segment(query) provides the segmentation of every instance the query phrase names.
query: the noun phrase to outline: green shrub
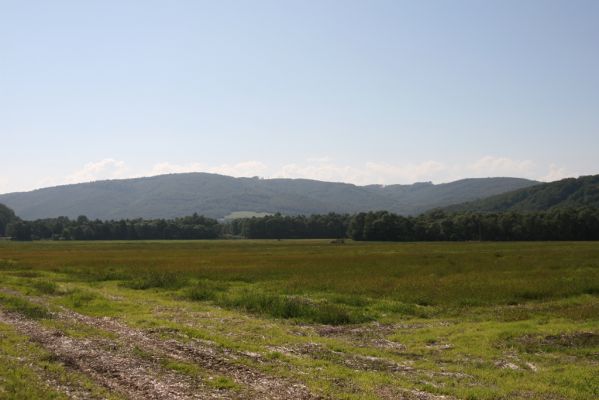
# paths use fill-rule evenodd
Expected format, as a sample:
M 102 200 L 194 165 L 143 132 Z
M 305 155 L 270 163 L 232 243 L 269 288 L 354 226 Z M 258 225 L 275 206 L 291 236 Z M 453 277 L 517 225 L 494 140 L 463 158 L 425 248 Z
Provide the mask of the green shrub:
M 266 293 L 256 290 L 246 290 L 242 292 L 228 296 L 223 296 L 219 297 L 217 302 L 223 306 L 241 309 L 248 312 L 269 315 L 276 318 L 293 319 L 299 319 L 317 323 L 337 325 L 362 322 L 366 320 L 365 316 L 351 312 L 346 308 L 342 306 L 325 302 L 316 302 L 306 298 L 295 296 L 278 295 Z
M 97 296 L 93 293 L 87 291 L 79 290 L 75 290 L 70 293 L 67 299 L 68 303 L 70 303 L 73 307 L 78 308 L 84 307 L 94 300 Z
M 366 319 L 363 317 L 352 315 L 345 309 L 337 305 L 324 303 L 319 305 L 314 311 L 311 316 L 313 321 L 324 324 L 338 325 L 362 322 Z
M 39 281 L 34 281 L 32 284 L 33 288 L 40 293 L 45 294 L 50 294 L 50 295 L 58 293 L 58 286 L 56 283 L 49 281 L 43 280 L 37 280 Z
M 32 319 L 38 319 L 51 318 L 51 315 L 45 307 L 32 303 L 25 299 L 14 296 L 7 295 L 0 293 L 0 303 L 3 307 L 9 311 L 15 312 Z
M 220 292 L 226 291 L 228 286 L 225 284 L 220 282 L 216 282 L 209 280 L 201 280 L 187 290 L 186 295 L 187 298 L 194 301 L 201 301 L 216 300 L 217 296 Z
M 177 289 L 183 287 L 187 280 L 179 274 L 168 271 L 150 271 L 135 279 L 125 282 L 125 286 L 133 289 L 144 290 L 152 288 L 173 289 Z

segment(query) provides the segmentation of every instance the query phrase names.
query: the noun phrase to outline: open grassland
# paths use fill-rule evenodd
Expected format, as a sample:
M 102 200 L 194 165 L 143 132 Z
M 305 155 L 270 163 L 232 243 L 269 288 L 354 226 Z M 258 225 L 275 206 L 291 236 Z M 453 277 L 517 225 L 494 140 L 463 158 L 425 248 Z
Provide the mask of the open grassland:
M 29 399 L 43 392 L 47 398 L 265 398 L 424 399 L 447 398 L 486 399 L 599 399 L 599 243 L 349 243 L 337 246 L 326 241 L 243 241 L 121 242 L 72 242 L 0 243 L 0 398 Z

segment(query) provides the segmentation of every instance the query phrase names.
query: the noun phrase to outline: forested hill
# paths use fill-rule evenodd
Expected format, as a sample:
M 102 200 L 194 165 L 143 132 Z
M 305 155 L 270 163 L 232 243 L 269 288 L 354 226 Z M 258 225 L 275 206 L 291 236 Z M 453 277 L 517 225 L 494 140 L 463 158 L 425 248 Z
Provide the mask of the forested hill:
M 577 208 L 585 206 L 599 207 L 599 175 L 594 175 L 575 178 L 569 178 L 558 181 L 542 184 L 505 193 L 474 201 L 447 207 L 446 211 L 455 212 L 471 211 L 480 212 L 495 212 L 512 211 L 521 212 L 544 211 L 559 208 Z
M 0 204 L 0 237 L 5 235 L 5 229 L 8 224 L 13 221 L 17 219 L 13 211 L 9 208 L 2 204 Z
M 366 186 L 301 179 L 279 179 L 235 178 L 221 175 L 201 173 L 163 175 L 145 178 L 101 181 L 47 188 L 33 191 L 0 195 L 0 202 L 12 208 L 18 216 L 26 220 L 63 216 L 74 218 L 82 214 L 94 219 L 147 218 L 173 218 L 196 213 L 214 218 L 222 218 L 233 212 L 244 211 L 273 213 L 277 212 L 290 215 L 334 212 L 349 213 L 373 210 L 386 210 L 404 215 L 415 215 L 430 209 L 478 199 L 537 184 L 538 182 L 516 178 L 494 178 L 466 179 L 444 184 L 420 183 L 410 185 Z

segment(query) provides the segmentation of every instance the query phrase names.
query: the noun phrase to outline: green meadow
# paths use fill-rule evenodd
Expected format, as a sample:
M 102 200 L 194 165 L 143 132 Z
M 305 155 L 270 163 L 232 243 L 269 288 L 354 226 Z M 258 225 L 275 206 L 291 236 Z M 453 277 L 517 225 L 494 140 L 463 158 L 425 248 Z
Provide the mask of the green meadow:
M 0 398 L 28 398 L 42 392 L 63 399 L 63 382 L 71 382 L 93 398 L 127 398 L 131 393 L 118 390 L 77 364 L 52 355 L 55 349 L 42 339 L 29 340 L 27 332 L 19 327 L 29 323 L 76 340 L 87 338 L 109 341 L 117 348 L 127 348 L 122 338 L 99 323 L 85 325 L 83 317 L 74 322 L 60 316 L 69 311 L 96 321 L 111 320 L 164 343 L 201 341 L 223 354 L 236 354 L 227 362 L 268 376 L 302 385 L 314 397 L 342 399 L 415 398 L 502 399 L 599 399 L 599 242 L 443 243 L 402 243 L 350 242 L 335 245 L 326 240 L 221 241 L 83 242 L 0 242 L 0 309 L 6 317 L 0 324 Z M 217 372 L 197 360 L 179 358 L 155 347 L 137 348 L 125 357 L 142 361 L 158 360 L 151 365 L 229 398 L 257 397 L 249 383 L 225 368 Z

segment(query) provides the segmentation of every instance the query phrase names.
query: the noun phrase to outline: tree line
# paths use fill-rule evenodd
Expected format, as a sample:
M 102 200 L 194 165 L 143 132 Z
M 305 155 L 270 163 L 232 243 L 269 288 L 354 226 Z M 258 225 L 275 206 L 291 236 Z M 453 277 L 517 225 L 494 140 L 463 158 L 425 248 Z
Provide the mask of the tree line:
M 348 227 L 352 217 L 347 214 L 341 214 L 331 213 L 327 214 L 306 216 L 302 215 L 292 216 L 285 216 L 278 213 L 273 215 L 269 215 L 262 217 L 242 218 L 229 221 L 223 224 L 222 229 L 223 234 L 227 235 L 252 239 L 281 239 L 304 238 L 343 238 L 347 237 Z
M 284 216 L 277 214 L 260 218 L 250 218 L 236 220 L 224 225 L 225 231 L 231 234 L 248 238 L 265 238 L 274 239 L 297 238 L 348 238 L 359 241 L 515 241 L 538 240 L 599 240 L 599 208 L 584 207 L 580 208 L 556 209 L 548 211 L 524 213 L 509 212 L 493 213 L 475 213 L 471 212 L 451 213 L 439 210 L 415 216 L 403 216 L 384 211 L 358 213 L 353 215 L 335 214 L 304 216 Z
M 383 211 L 379 212 L 359 213 L 351 218 L 347 236 L 355 240 L 376 241 L 527 241 L 560 240 L 599 240 L 599 209 L 590 207 L 578 208 L 557 209 L 546 211 L 522 213 L 513 212 L 487 213 L 466 212 L 462 213 L 447 213 L 443 211 L 435 211 L 414 217 L 405 217 Z
M 13 210 L 2 204 L 0 204 L 0 236 L 4 236 L 5 234 L 6 228 L 9 223 L 17 219 L 16 218 L 16 217 L 13 211 Z
M 6 235 L 11 237 L 15 240 L 25 241 L 32 240 L 158 240 L 181 239 L 214 239 L 220 236 L 220 227 L 216 220 L 195 214 L 191 216 L 172 219 L 128 219 L 104 221 L 100 220 L 91 220 L 84 216 L 80 216 L 76 219 L 70 219 L 66 217 L 43 219 L 32 221 L 16 220 L 8 224 L 6 228 Z
M 3 234 L 17 240 L 155 240 L 237 238 L 260 239 L 349 238 L 359 241 L 514 241 L 537 240 L 599 240 L 599 208 L 583 207 L 524 213 L 509 212 L 493 213 L 472 212 L 450 213 L 439 210 L 415 216 L 403 216 L 384 211 L 358 213 L 353 215 L 333 213 L 307 216 L 288 216 L 277 214 L 261 217 L 245 218 L 222 222 L 196 214 L 186 217 L 170 219 L 129 219 L 104 221 L 91 220 L 84 216 L 73 219 L 64 217 L 27 221 L 21 220 L 6 212 L 3 221 L 10 218 L 3 226 Z

